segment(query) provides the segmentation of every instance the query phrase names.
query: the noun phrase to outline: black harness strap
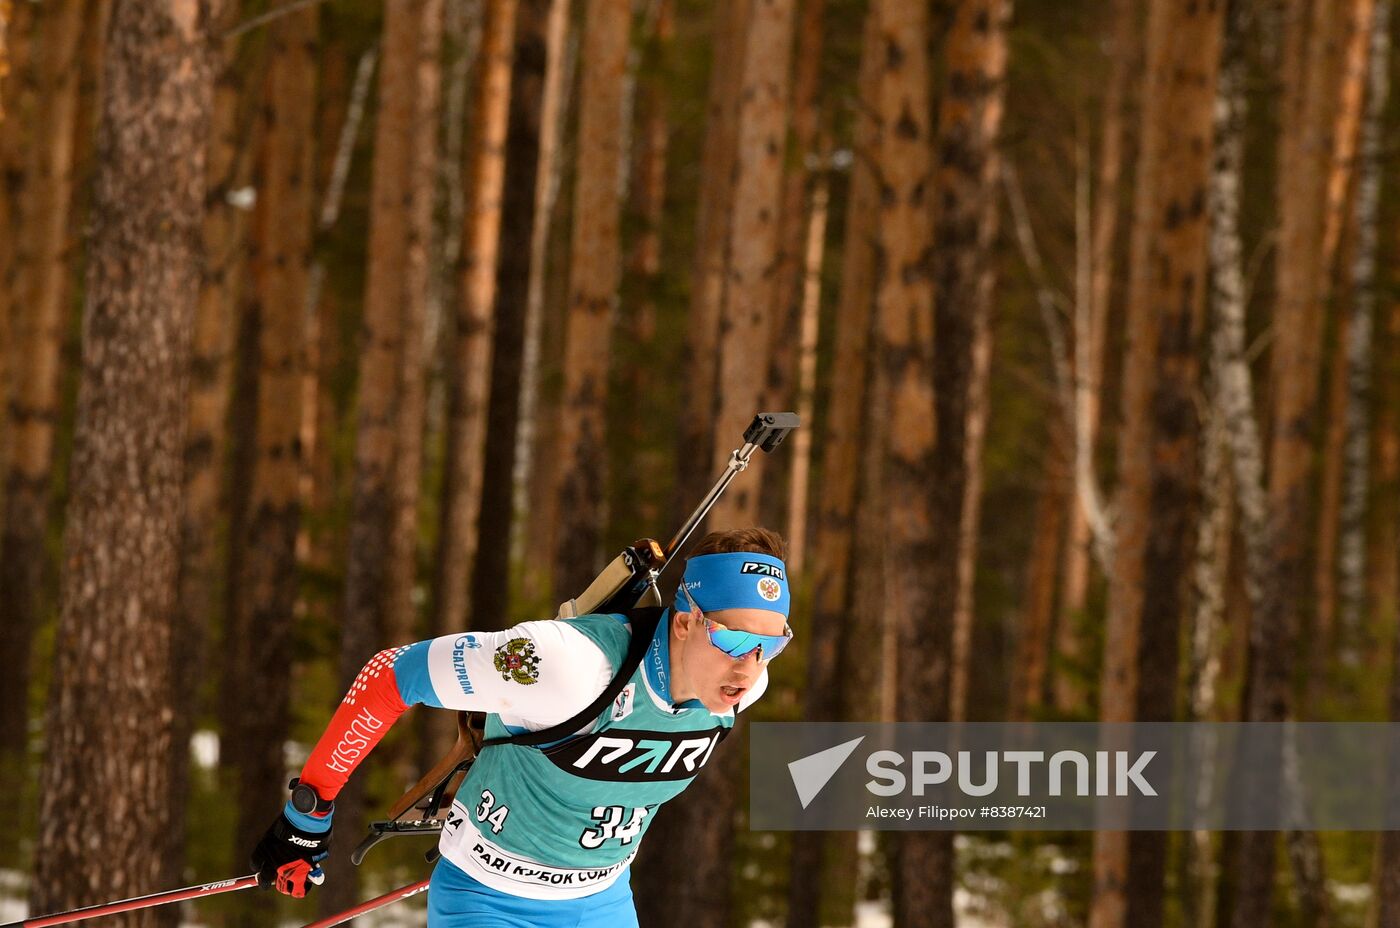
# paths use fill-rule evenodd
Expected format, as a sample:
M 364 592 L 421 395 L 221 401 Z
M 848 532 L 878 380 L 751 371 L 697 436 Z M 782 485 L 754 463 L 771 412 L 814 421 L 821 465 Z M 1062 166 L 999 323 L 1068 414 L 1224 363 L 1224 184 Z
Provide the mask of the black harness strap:
M 481 747 L 503 744 L 539 745 L 571 736 L 595 719 L 602 710 L 612 702 L 623 689 L 641 664 L 654 636 L 664 609 L 660 607 L 642 607 L 626 612 L 631 628 L 631 637 L 628 650 L 616 675 L 607 687 L 585 708 L 569 719 L 546 729 L 487 739 L 482 742 Z

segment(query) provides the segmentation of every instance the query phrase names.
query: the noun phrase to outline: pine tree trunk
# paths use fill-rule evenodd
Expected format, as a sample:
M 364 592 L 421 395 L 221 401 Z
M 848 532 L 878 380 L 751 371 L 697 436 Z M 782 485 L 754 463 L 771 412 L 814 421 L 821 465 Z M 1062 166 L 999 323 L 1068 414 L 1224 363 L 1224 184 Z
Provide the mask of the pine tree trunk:
M 255 449 L 240 575 L 232 580 L 244 590 L 236 625 L 246 633 L 249 676 L 241 681 L 241 752 L 235 760 L 238 772 L 236 849 L 250 852 L 285 798 L 284 741 L 289 737 L 293 617 L 299 582 L 295 550 L 300 521 L 301 401 L 305 327 L 305 298 L 312 230 L 317 12 L 308 8 L 280 18 L 269 26 L 270 56 L 263 104 L 268 126 L 259 153 L 261 186 L 253 220 L 255 257 L 250 266 L 257 359 Z
M 471 615 L 474 628 L 501 628 L 509 624 L 510 539 L 515 515 L 510 489 L 516 464 L 519 407 L 523 370 L 523 346 L 532 258 L 531 233 L 536 219 L 536 188 L 540 161 L 543 90 L 547 75 L 547 39 L 548 3 L 531 0 L 518 15 L 524 22 L 513 29 L 513 68 L 508 75 L 509 113 L 502 137 L 506 152 L 500 210 L 495 332 L 490 380 L 477 547 L 473 561 Z
M 1348 215 L 1349 191 L 1353 188 L 1364 117 L 1368 103 L 1367 90 L 1374 21 L 1378 0 L 1349 0 L 1339 5 L 1347 10 L 1339 15 L 1343 46 L 1340 79 L 1332 91 L 1336 94 L 1331 141 L 1331 154 L 1328 164 L 1322 239 L 1321 269 L 1323 274 L 1330 274 L 1333 261 L 1337 257 Z
M 624 504 L 616 511 L 610 529 L 615 537 L 637 538 L 659 533 L 664 502 L 656 491 L 667 483 L 674 463 L 669 454 L 673 446 L 657 444 L 655 424 L 662 415 L 656 365 L 648 362 L 655 355 L 659 298 L 662 294 L 662 256 L 669 141 L 667 76 L 674 38 L 674 12 L 670 0 L 658 0 L 649 7 L 650 26 L 642 49 L 634 56 L 630 81 L 635 82 L 635 138 L 630 154 L 627 225 L 635 230 L 625 263 L 622 312 L 619 329 L 623 342 L 619 349 L 620 378 L 616 386 L 632 398 L 618 437 L 630 463 L 626 475 L 615 477 L 610 493 L 625 485 Z
M 49 711 L 32 909 L 42 912 L 147 892 L 179 868 L 169 792 L 189 754 L 172 743 L 171 720 L 185 694 L 175 693 L 170 671 L 177 600 L 183 449 L 191 337 L 199 279 L 199 237 L 206 182 L 204 153 L 210 122 L 215 58 L 209 30 L 219 6 L 149 3 L 120 3 L 114 11 L 105 58 L 76 430 L 64 548 L 68 558 L 61 586 L 55 681 Z M 154 915 L 131 917 L 127 925 L 155 925 Z M 119 719 L 120 725 L 92 725 L 93 718 Z
M 719 0 L 714 4 L 713 53 L 707 99 L 705 136 L 701 157 L 695 247 L 685 345 L 685 357 L 709 359 L 718 358 L 721 313 L 725 294 L 727 257 L 734 199 L 733 178 L 737 156 L 738 104 L 748 9 L 753 0 Z M 677 525 L 702 497 L 713 478 L 711 467 L 715 455 L 716 399 L 719 372 L 717 363 L 696 364 L 690 378 L 678 431 L 676 492 L 671 521 Z
M 1396 478 L 1397 436 L 1400 432 L 1400 378 L 1396 376 L 1400 363 L 1400 302 L 1392 299 L 1388 313 L 1384 342 L 1390 350 L 1378 354 L 1381 394 L 1377 407 L 1378 456 L 1381 460 L 1378 500 L 1393 514 L 1396 508 Z M 1376 893 L 1377 925 L 1381 928 L 1400 926 L 1400 831 L 1389 830 L 1379 835 L 1373 879 Z M 1400 633 L 1392 636 L 1388 698 L 1388 713 L 1392 722 L 1400 719 Z M 1387 821 L 1394 821 L 1400 814 L 1400 799 L 1392 795 L 1386 811 Z M 1400 570 L 1400 558 L 1393 544 L 1381 555 L 1390 561 L 1392 571 Z M 1390 0 L 1379 0 L 1380 10 L 1377 20 L 1379 24 L 1389 24 Z M 1394 599 L 1387 603 L 1375 605 L 1394 616 L 1400 604 Z M 1381 591 L 1395 595 L 1393 580 L 1390 589 Z M 1391 774 L 1392 781 L 1397 774 L 1392 763 Z M 1393 520 L 1387 530 L 1394 533 Z
M 11 40 L 9 35 L 14 16 L 11 0 L 0 0 L 0 81 L 10 72 L 12 56 L 10 48 Z M 5 113 L 3 106 L 3 100 L 0 100 L 0 121 L 3 121 Z
M 764 403 L 769 345 L 768 315 L 773 301 L 773 268 L 777 259 L 778 227 L 789 100 L 789 72 L 795 8 L 792 0 L 752 0 L 743 37 L 732 198 L 718 346 L 718 377 L 713 428 L 722 436 L 745 426 Z M 731 750 L 703 795 L 687 797 L 688 828 L 670 833 L 694 868 L 697 848 L 701 866 L 694 879 L 710 885 L 711 904 L 693 906 L 694 916 L 684 923 L 695 928 L 721 928 L 728 923 L 731 900 L 729 860 L 733 843 L 732 821 L 738 799 L 739 751 Z M 734 485 L 710 512 L 709 525 L 715 529 L 740 528 L 758 521 L 758 490 L 763 480 L 761 468 Z M 730 451 L 717 445 L 711 458 L 712 474 Z
M 529 244 L 530 254 L 523 339 L 515 469 L 512 474 L 513 509 L 528 516 L 511 534 L 511 561 L 522 563 L 522 587 L 527 598 L 541 600 L 551 588 L 552 557 L 526 557 L 528 538 L 553 538 L 556 509 L 553 498 L 553 456 L 535 453 L 553 427 L 552 399 L 542 394 L 545 333 L 558 327 L 546 325 L 545 275 L 563 169 L 560 151 L 571 94 L 576 47 L 569 43 L 570 0 L 551 0 L 542 27 L 545 47 L 544 84 L 541 92 L 538 164 L 533 189 L 536 220 L 531 226 Z
M 812 420 L 815 400 L 817 354 L 821 307 L 822 271 L 829 206 L 829 178 L 824 167 L 814 184 L 804 260 L 804 276 L 796 386 L 796 410 L 801 420 L 808 423 Z M 800 575 L 805 564 L 808 534 L 812 433 L 810 429 L 798 432 L 794 439 L 787 508 L 788 565 L 794 573 Z
M 934 544 L 938 551 L 956 553 L 934 559 L 933 588 L 955 593 L 935 598 L 936 626 L 952 628 L 952 702 L 958 705 L 957 718 L 965 701 L 966 667 L 970 654 L 973 608 L 972 595 L 981 492 L 981 456 L 987 412 L 986 395 L 991 349 L 991 304 L 995 273 L 991 256 L 998 230 L 1000 179 L 999 135 L 1004 107 L 1007 51 L 1006 32 L 1012 10 L 1011 0 L 964 0 L 954 7 L 951 28 L 945 40 L 947 67 L 939 113 L 934 197 L 933 263 L 935 322 L 934 362 L 938 431 L 934 461 Z
M 465 201 L 460 298 L 454 311 L 449 365 L 449 428 L 437 570 L 439 578 L 434 626 L 436 635 L 467 627 L 480 627 L 476 614 L 469 611 L 469 582 L 477 550 L 478 511 L 486 505 L 482 491 L 482 458 L 486 435 L 497 278 L 497 258 L 501 232 L 508 120 L 510 115 L 516 10 L 515 0 L 493 0 L 484 6 L 481 44 L 477 59 L 469 158 L 464 194 Z
M 1394 555 L 1400 547 L 1400 301 L 1391 296 L 1382 305 L 1377 335 L 1374 439 L 1371 451 L 1373 474 L 1368 534 L 1366 606 L 1371 628 L 1378 630 L 1393 628 L 1396 617 L 1400 612 L 1400 559 Z M 1378 668 L 1381 663 L 1374 648 L 1367 660 L 1368 666 Z
M 440 118 L 443 0 L 424 0 L 415 12 L 418 32 L 413 74 L 410 159 L 404 166 L 407 197 L 407 235 L 403 276 L 399 402 L 396 420 L 392 529 L 387 579 L 385 641 L 408 642 L 420 637 L 414 599 L 419 531 L 418 504 L 422 479 L 423 439 L 426 417 L 425 341 L 433 282 L 433 260 L 436 254 L 435 219 L 437 184 L 437 142 Z
M 1045 470 L 1036 509 L 1031 547 L 1028 562 L 1024 611 L 1017 643 L 1010 698 L 1010 718 L 1016 721 L 1029 721 L 1043 705 L 1050 662 L 1051 637 L 1055 606 L 1056 578 L 1059 571 L 1061 547 L 1065 534 L 1065 519 L 1071 498 L 1072 479 L 1067 446 L 1071 440 L 1063 410 L 1051 420 L 1045 446 Z M 1063 616 L 1060 621 L 1070 621 L 1071 617 Z
M 1400 924 L 1400 831 L 1386 830 L 1379 834 L 1375 876 L 1377 903 L 1377 928 L 1394 928 Z M 1388 689 L 1388 705 L 1389 717 L 1393 722 L 1400 719 L 1400 635 L 1396 635 L 1391 648 L 1391 676 Z M 1386 810 L 1387 822 L 1393 822 L 1400 814 L 1400 800 L 1391 793 Z M 1390 776 L 1393 782 L 1396 772 L 1393 759 Z M 1392 548 L 1389 553 L 1392 558 L 1396 558 L 1396 551 Z
M 1311 451 L 1322 335 L 1322 270 L 1319 259 L 1322 218 L 1322 175 L 1331 100 L 1327 90 L 1326 44 L 1331 31 L 1332 4 L 1291 0 L 1285 10 L 1277 201 L 1280 215 L 1271 355 L 1271 434 L 1268 455 L 1268 564 L 1261 600 L 1250 627 L 1250 668 L 1244 715 L 1246 721 L 1281 722 L 1291 714 L 1295 647 L 1306 566 Z M 1241 834 L 1239 855 L 1230 865 L 1238 880 L 1232 924 L 1237 928 L 1251 924 L 1272 902 L 1276 835 L 1267 831 Z M 1266 786 L 1257 798 L 1268 803 L 1272 794 Z
M 303 418 L 303 508 L 313 518 L 303 519 L 297 554 L 307 574 L 320 580 L 320 594 L 306 597 L 300 604 L 313 621 L 329 621 L 340 613 L 338 596 L 326 588 L 328 579 L 339 575 L 339 537 L 327 517 L 337 506 L 344 490 L 337 468 L 335 438 L 341 431 L 343 418 L 338 402 L 336 380 L 343 363 L 339 300 L 324 288 L 325 264 L 314 256 L 307 283 L 306 303 L 308 321 Z M 319 120 L 318 139 L 336 139 L 335 145 L 324 145 L 319 149 L 317 237 L 328 235 L 338 222 L 344 194 L 372 86 L 373 71 L 378 58 L 377 44 L 361 52 L 351 81 L 343 44 L 332 40 L 322 53 L 321 96 L 323 100 L 345 101 L 343 106 L 323 106 Z
M 388 606 L 386 592 L 395 506 L 394 482 L 398 417 L 402 385 L 404 273 L 411 220 L 408 165 L 413 161 L 415 86 L 422 9 L 428 0 L 387 0 L 385 10 L 370 196 L 370 229 L 357 387 L 356 431 L 344 609 L 340 647 L 339 678 L 345 688 L 382 640 Z M 318 910 L 325 916 L 349 907 L 358 898 L 356 873 L 345 858 L 359 839 L 364 811 L 365 783 L 363 777 L 352 778 L 337 798 L 336 831 L 331 858 L 327 862 L 327 883 L 318 893 Z
M 561 405 L 556 486 L 559 519 L 555 545 L 554 599 L 563 600 L 582 592 L 596 572 L 605 512 L 606 464 L 606 403 L 612 326 L 620 273 L 620 179 L 623 93 L 630 34 L 630 5 L 624 0 L 589 0 L 584 27 L 580 95 L 579 146 L 571 253 L 569 308 L 564 357 L 564 389 Z
M 1129 161 L 1125 154 L 1131 84 L 1141 69 L 1140 0 L 1113 0 L 1110 16 L 1110 69 L 1103 107 L 1103 128 L 1098 159 L 1090 245 L 1090 293 L 1087 332 L 1076 332 L 1076 339 L 1083 338 L 1086 344 L 1075 349 L 1085 362 L 1075 375 L 1084 400 L 1076 404 L 1077 428 L 1084 434 L 1077 436 L 1091 460 L 1100 430 L 1103 378 L 1109 316 L 1112 312 L 1123 171 Z M 1086 606 L 1089 583 L 1092 528 L 1083 502 L 1075 492 L 1075 503 L 1070 509 L 1061 606 L 1056 645 L 1057 654 L 1071 661 L 1078 659 L 1082 650 L 1077 632 Z M 1070 675 L 1059 674 L 1055 686 L 1057 709 L 1067 711 L 1083 708 L 1086 696 Z
M 718 346 L 718 377 L 714 426 L 723 435 L 744 427 L 767 402 L 770 327 L 768 321 L 774 298 L 774 270 L 778 257 L 778 240 L 789 102 L 789 75 L 795 7 L 795 0 L 752 0 L 743 41 L 742 80 L 739 90 L 733 195 Z M 751 474 L 730 488 L 711 511 L 710 525 L 716 528 L 735 528 L 756 523 L 759 517 L 758 502 L 766 463 L 761 454 L 750 463 Z M 712 473 L 728 461 L 729 447 L 716 447 L 711 457 Z
M 1099 715 L 1105 723 L 1171 719 L 1175 703 L 1178 637 L 1191 558 L 1190 520 L 1195 482 L 1197 347 L 1205 298 L 1207 215 L 1205 208 L 1224 2 L 1185 6 L 1154 0 L 1149 9 L 1146 86 L 1142 111 L 1141 153 L 1135 194 L 1119 470 L 1120 484 Z M 1161 833 L 1095 832 L 1092 928 L 1161 924 L 1165 846 Z
M 200 584 L 222 592 L 215 610 L 221 620 L 222 667 L 218 702 L 221 766 L 230 773 L 251 749 L 243 740 L 244 726 L 240 702 L 244 680 L 256 672 L 251 666 L 249 632 L 237 624 L 246 613 L 238 601 L 246 591 L 226 578 L 242 577 L 249 498 L 255 455 L 257 344 L 253 298 L 244 279 L 256 255 L 257 242 L 247 233 L 255 200 L 245 194 L 262 186 L 264 164 L 255 157 L 268 130 L 262 81 L 242 82 L 245 67 L 263 71 L 267 41 L 255 43 L 245 59 L 227 45 L 215 94 L 215 127 L 228 133 L 212 140 L 210 170 L 224 168 L 222 190 L 210 189 L 235 211 L 225 217 L 205 218 L 206 256 L 196 327 L 194 395 L 203 429 L 210 429 L 225 448 L 209 448 L 221 472 L 187 473 L 187 482 L 197 479 L 199 492 L 212 494 L 199 504 L 224 507 L 227 514 L 222 558 L 215 547 L 207 551 L 191 548 L 182 566 L 182 609 L 200 610 L 192 615 L 202 617 L 209 608 Z M 221 317 L 228 331 L 222 334 L 205 323 Z M 227 358 L 219 358 L 219 337 L 227 339 Z M 229 9 L 222 22 L 229 23 L 239 17 L 239 10 Z M 191 431 L 188 442 L 202 441 L 203 435 Z
M 0 132 L 0 344 L 12 345 L 14 327 L 13 308 L 19 291 L 21 258 L 17 230 L 25 227 L 22 198 L 24 157 L 28 150 L 36 90 L 32 62 L 34 7 L 30 3 L 11 4 L 5 31 L 4 67 L 0 69 Z M 0 396 L 9 397 L 14 383 L 13 359 L 10 351 L 0 351 Z M 7 416 L 0 415 L 0 468 L 9 470 L 11 435 Z
M 857 499 L 862 483 L 862 448 L 869 439 L 865 434 L 873 307 L 870 295 L 875 271 L 875 255 L 871 244 L 879 191 L 870 158 L 879 136 L 874 116 L 879 34 L 874 17 L 867 17 L 858 84 L 859 103 L 853 147 L 858 156 L 853 159 L 847 199 L 840 292 L 836 310 L 833 357 L 821 465 L 821 489 L 814 502 L 811 563 L 820 566 L 812 578 L 812 612 L 804 718 L 817 721 L 842 719 L 843 697 L 853 684 L 840 670 L 843 631 L 853 613 L 856 563 L 869 563 L 866 553 L 856 559 Z M 824 878 L 823 857 L 854 856 L 854 834 L 814 832 L 792 843 L 787 928 L 816 928 L 831 903 L 830 883 Z M 838 923 L 848 923 L 852 913 L 846 911 Z M 861 507 L 868 512 L 873 504 L 865 499 Z M 849 882 L 855 878 L 850 871 L 842 875 Z
M 884 498 L 901 504 L 879 507 L 885 536 L 883 610 L 895 624 L 885 642 L 899 674 L 894 717 L 905 720 L 945 718 L 948 710 L 951 628 L 936 602 L 945 592 L 933 584 L 936 569 L 934 475 L 934 285 L 929 276 L 928 254 L 933 242 L 929 196 L 933 175 L 927 49 L 928 11 L 923 5 L 878 0 L 871 8 L 877 42 L 866 49 L 877 54 L 873 106 L 877 125 L 871 158 L 881 183 L 874 232 L 874 346 L 870 412 L 871 444 L 878 448 Z M 897 842 L 893 877 L 893 912 L 898 925 L 952 925 L 952 835 L 909 832 Z
M 13 391 L 6 406 L 11 445 L 5 482 L 3 520 L 0 533 L 0 647 L 15 657 L 11 671 L 0 676 L 0 757 L 21 757 L 28 737 L 29 642 L 37 623 L 46 557 L 50 473 L 58 412 L 61 346 L 68 327 L 71 301 L 70 208 L 72 197 L 83 0 L 63 0 L 41 9 L 42 32 L 37 57 L 43 115 L 37 122 L 28 173 L 28 221 L 17 231 L 28 238 L 30 269 L 22 303 L 13 314 L 14 370 Z
M 251 157 L 240 157 L 239 113 L 242 82 L 229 62 L 234 51 L 231 43 L 219 43 L 206 166 L 207 191 L 202 220 L 203 264 L 194 324 L 185 443 L 178 602 L 174 674 L 178 692 L 196 692 L 206 657 L 211 614 L 218 613 L 220 581 L 219 530 L 223 522 L 223 484 L 227 410 L 231 388 L 231 353 L 236 319 L 239 309 L 235 268 L 243 260 L 245 213 L 228 202 L 228 194 L 242 180 L 235 174 L 251 165 Z M 226 651 L 221 684 L 231 697 L 246 666 Z M 197 710 L 176 714 L 174 744 L 187 744 L 196 724 Z M 183 814 L 189 782 L 176 783 L 171 803 L 177 815 L 176 831 L 183 833 Z M 238 16 L 237 0 L 226 0 L 219 24 L 221 30 Z
M 779 233 L 771 309 L 766 392 L 769 408 L 793 409 L 800 398 L 799 384 L 806 273 L 807 241 L 815 189 L 809 168 L 818 155 L 818 134 L 821 115 L 820 87 L 825 0 L 804 0 L 799 5 L 792 81 L 791 128 L 779 216 Z M 767 525 L 779 525 L 790 519 L 791 482 L 800 457 L 790 453 L 774 461 L 764 471 L 759 504 L 760 521 Z M 793 436 L 795 441 L 810 440 L 800 431 Z

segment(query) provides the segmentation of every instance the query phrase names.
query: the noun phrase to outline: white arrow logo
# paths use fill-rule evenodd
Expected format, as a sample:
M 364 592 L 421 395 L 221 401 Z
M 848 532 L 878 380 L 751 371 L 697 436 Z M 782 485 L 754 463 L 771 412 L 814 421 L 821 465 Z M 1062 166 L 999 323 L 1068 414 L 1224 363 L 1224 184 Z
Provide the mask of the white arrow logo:
M 810 804 L 864 739 L 865 735 L 855 739 L 789 763 L 788 767 L 803 810 Z

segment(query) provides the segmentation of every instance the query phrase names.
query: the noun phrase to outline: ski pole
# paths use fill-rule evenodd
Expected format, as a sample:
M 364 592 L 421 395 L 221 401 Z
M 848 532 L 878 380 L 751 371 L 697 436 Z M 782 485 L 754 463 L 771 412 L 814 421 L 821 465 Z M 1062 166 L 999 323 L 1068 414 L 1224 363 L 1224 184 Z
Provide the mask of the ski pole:
M 110 915 L 255 887 L 258 883 L 257 873 L 238 878 L 193 886 L 107 903 L 77 908 L 63 912 L 29 918 L 4 925 L 0 928 L 45 928 Z
M 340 925 L 364 914 L 421 893 L 429 888 L 430 879 L 425 879 L 419 882 L 391 891 L 345 911 L 308 924 L 303 928 L 329 928 Z

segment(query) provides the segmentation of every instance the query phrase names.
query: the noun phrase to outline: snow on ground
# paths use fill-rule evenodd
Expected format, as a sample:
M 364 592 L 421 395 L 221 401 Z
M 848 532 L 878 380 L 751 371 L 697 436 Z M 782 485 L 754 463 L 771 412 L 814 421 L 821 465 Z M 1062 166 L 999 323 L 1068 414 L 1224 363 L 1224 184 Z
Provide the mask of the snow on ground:
M 27 916 L 27 906 L 23 900 L 28 880 L 20 871 L 0 869 L 0 925 L 21 920 Z

